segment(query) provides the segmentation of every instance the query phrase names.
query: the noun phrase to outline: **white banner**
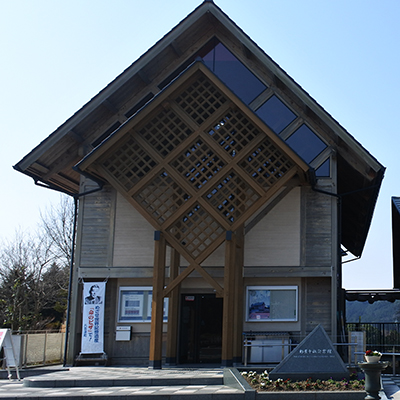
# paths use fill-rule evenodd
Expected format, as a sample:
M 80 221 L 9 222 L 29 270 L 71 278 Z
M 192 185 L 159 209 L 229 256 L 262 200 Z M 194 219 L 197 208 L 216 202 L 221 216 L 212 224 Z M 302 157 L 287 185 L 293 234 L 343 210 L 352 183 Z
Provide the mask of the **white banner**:
M 104 352 L 104 318 L 105 296 L 105 282 L 85 282 L 83 285 L 83 317 L 82 330 L 81 353 L 84 354 L 98 354 Z

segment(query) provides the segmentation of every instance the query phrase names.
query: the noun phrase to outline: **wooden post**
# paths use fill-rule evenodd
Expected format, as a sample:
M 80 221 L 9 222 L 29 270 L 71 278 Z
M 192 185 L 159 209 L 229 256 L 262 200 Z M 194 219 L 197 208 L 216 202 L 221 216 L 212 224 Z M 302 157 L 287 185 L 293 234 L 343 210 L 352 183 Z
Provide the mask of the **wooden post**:
M 166 244 L 165 239 L 160 231 L 155 231 L 155 247 L 154 256 L 153 279 L 152 311 L 151 321 L 150 344 L 149 366 L 154 369 L 161 369 L 162 365 L 162 347 L 163 325 L 163 293 L 165 273 L 165 266 Z
M 233 344 L 234 312 L 234 301 L 235 295 L 234 291 L 235 275 L 235 239 L 232 231 L 227 231 L 226 235 L 225 250 L 224 282 L 223 313 L 222 338 L 222 366 L 233 366 Z
M 243 301 L 244 297 L 243 288 L 243 277 L 244 255 L 244 228 L 242 225 L 236 232 L 236 243 L 235 270 L 234 297 L 235 301 L 234 306 L 234 316 L 233 359 L 233 363 L 242 363 L 243 335 Z
M 167 344 L 166 353 L 166 363 L 169 365 L 175 365 L 177 362 L 177 348 L 178 326 L 179 295 L 180 289 L 180 285 L 177 285 L 171 292 L 169 297 L 168 318 Z M 170 269 L 170 282 L 174 280 L 179 274 L 180 258 L 180 254 L 176 249 L 172 248 L 171 250 Z

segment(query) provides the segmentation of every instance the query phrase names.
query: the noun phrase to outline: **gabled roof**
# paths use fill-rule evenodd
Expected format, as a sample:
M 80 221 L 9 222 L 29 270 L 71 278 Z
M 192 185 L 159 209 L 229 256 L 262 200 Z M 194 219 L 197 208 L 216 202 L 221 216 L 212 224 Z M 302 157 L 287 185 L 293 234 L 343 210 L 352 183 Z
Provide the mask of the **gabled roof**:
M 70 194 L 78 193 L 80 175 L 73 168 L 81 159 L 131 117 L 167 84 L 192 62 L 199 50 L 215 37 L 224 42 L 229 42 L 230 50 L 258 76 L 281 94 L 297 112 L 301 119 L 309 121 L 324 134 L 324 140 L 335 150 L 338 163 L 338 194 L 347 193 L 343 196 L 342 215 L 343 245 L 355 255 L 361 255 L 368 231 L 384 171 L 384 167 L 320 106 L 261 49 L 217 6 L 211 1 L 204 2 L 62 125 L 13 167 L 31 177 L 36 181 Z
M 139 211 L 187 260 L 200 263 L 223 242 L 227 231 L 235 231 L 245 224 L 265 204 L 293 180 L 306 183 L 309 167 L 283 140 L 276 135 L 222 82 L 201 61 L 197 61 L 175 79 L 131 118 L 107 138 L 78 164 L 77 168 L 103 177 Z M 185 231 L 185 240 L 181 239 Z

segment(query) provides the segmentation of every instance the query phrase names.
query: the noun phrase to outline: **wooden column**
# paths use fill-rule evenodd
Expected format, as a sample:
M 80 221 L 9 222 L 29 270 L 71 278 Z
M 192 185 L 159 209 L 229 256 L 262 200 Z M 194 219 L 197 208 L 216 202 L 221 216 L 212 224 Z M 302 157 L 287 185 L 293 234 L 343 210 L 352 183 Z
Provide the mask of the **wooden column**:
M 154 239 L 155 239 L 154 261 L 153 274 L 153 284 L 152 307 L 150 342 L 150 347 L 149 366 L 154 369 L 161 369 L 162 365 L 162 347 L 163 325 L 163 294 L 165 275 L 165 267 L 166 245 L 165 239 L 160 231 L 156 231 Z
M 234 328 L 233 335 L 234 333 L 233 342 L 233 362 L 238 364 L 242 363 L 243 335 L 243 302 L 244 298 L 243 283 L 244 250 L 244 227 L 240 227 L 236 232 L 236 243 L 235 270 L 234 297 L 235 301 L 234 306 Z
M 235 241 L 233 232 L 227 231 L 226 235 L 225 250 L 224 282 L 223 313 L 222 336 L 222 366 L 233 366 L 233 345 L 234 313 L 234 303 L 235 295 L 234 291 L 235 275 Z
M 177 285 L 171 292 L 169 297 L 168 316 L 167 346 L 166 351 L 166 363 L 169 365 L 175 365 L 177 362 L 177 348 L 178 326 L 179 297 L 180 289 L 180 285 Z M 172 248 L 171 250 L 170 269 L 170 282 L 174 280 L 179 274 L 180 259 L 180 255 L 177 250 Z

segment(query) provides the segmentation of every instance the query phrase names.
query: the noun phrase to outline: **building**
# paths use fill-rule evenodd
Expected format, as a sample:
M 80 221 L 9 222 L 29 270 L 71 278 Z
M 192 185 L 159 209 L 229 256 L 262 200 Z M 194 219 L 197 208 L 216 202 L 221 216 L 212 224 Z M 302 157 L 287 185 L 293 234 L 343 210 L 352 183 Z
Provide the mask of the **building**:
M 68 363 L 72 364 L 80 353 L 82 332 L 83 282 L 92 287 L 106 281 L 104 320 L 104 350 L 111 364 L 149 364 L 158 369 L 164 359 L 170 363 L 222 362 L 223 366 L 242 361 L 243 353 L 243 332 L 283 333 L 288 337 L 305 335 L 320 323 L 335 341 L 343 326 L 344 294 L 341 281 L 342 249 L 361 257 L 385 168 L 277 65 L 211 0 L 203 3 L 46 139 L 15 165 L 15 169 L 33 178 L 36 183 L 74 196 L 79 204 L 69 328 Z
M 399 247 L 396 243 L 400 243 L 400 197 L 395 197 L 393 196 L 391 200 L 392 224 L 392 240 L 393 262 L 393 273 L 394 289 L 400 289 L 400 251 Z

